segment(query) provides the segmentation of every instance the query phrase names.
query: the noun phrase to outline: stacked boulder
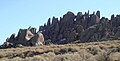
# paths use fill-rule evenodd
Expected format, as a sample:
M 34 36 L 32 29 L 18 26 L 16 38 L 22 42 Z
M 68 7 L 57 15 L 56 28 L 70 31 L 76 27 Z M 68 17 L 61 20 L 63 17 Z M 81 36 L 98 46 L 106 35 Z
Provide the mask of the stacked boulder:
M 2 45 L 1 44 L 1 48 L 6 48 L 13 47 L 17 47 L 20 46 L 18 47 L 23 46 L 36 46 L 43 45 L 44 41 L 44 38 L 42 33 L 40 32 L 36 32 L 36 28 L 32 28 L 30 27 L 27 29 L 20 29 L 17 36 L 14 35 L 16 34 L 12 34 L 10 38 L 7 38 L 5 43 Z

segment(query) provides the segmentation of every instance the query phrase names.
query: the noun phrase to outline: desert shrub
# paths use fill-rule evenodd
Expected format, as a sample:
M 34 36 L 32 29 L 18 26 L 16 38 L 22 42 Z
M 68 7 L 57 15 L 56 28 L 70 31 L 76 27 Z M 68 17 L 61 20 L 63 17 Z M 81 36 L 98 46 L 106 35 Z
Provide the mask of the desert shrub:
M 115 48 L 117 46 L 113 45 L 108 48 Z
M 98 61 L 108 61 L 108 57 L 107 52 L 103 50 L 103 51 L 97 53 L 99 54 L 95 55 L 95 59 Z
M 1 58 L 0 61 L 9 61 L 9 59 L 7 58 Z
M 24 51 L 26 52 L 22 52 L 20 53 L 15 55 L 14 53 L 13 56 L 14 57 L 19 57 L 23 58 L 30 57 L 34 57 L 32 56 L 43 54 L 37 51 Z
M 117 48 L 117 52 L 120 52 L 120 46 L 115 47 Z
M 69 52 L 73 53 L 79 51 L 77 49 L 71 48 L 63 48 L 54 52 L 56 53 L 54 54 L 60 54 L 71 53 Z
M 67 53 L 67 54 L 62 55 L 58 55 L 52 60 L 55 61 L 81 61 L 81 59 L 82 59 L 78 53 L 75 53 L 71 54 Z
M 40 56 L 47 57 L 51 58 L 56 56 L 54 52 L 47 52 L 49 53 L 45 53 Z
M 112 48 L 107 51 L 109 54 L 114 52 L 118 52 L 117 49 L 118 48 Z
M 25 60 L 19 57 L 14 57 L 13 59 L 9 59 L 9 61 L 23 61 Z
M 64 58 L 62 57 L 56 57 L 51 61 L 64 61 Z
M 53 44 L 50 39 L 46 40 L 45 41 L 45 45 L 49 45 Z
M 31 61 L 46 61 L 44 57 L 39 56 L 35 56 L 31 58 Z M 28 59 L 28 61 L 29 61 L 29 60 Z
M 91 57 L 86 60 L 87 61 L 97 61 L 94 56 Z
M 23 59 L 24 58 L 16 57 L 12 59 L 9 59 L 9 61 L 50 61 L 50 58 L 45 57 L 38 55 L 37 55 L 33 57 L 27 57 Z
M 59 53 L 64 54 L 70 51 L 69 50 L 68 48 L 63 48 L 65 49 L 60 49 Z
M 107 60 L 112 61 L 120 61 L 120 53 L 118 52 L 113 52 L 115 53 L 111 53 L 109 56 L 109 59 Z
M 68 50 L 72 52 L 78 52 L 78 49 L 76 48 L 69 48 Z
M 108 48 L 107 47 L 103 45 L 99 45 L 99 48 L 102 50 L 106 50 L 107 52 Z
M 94 55 L 99 54 L 97 53 L 103 51 L 98 47 L 94 47 L 92 48 L 88 48 L 88 52 L 89 52 Z
M 111 47 L 113 48 L 108 48 L 110 49 L 106 52 L 109 54 L 117 52 L 120 52 L 120 47 Z
M 94 57 L 93 54 L 92 54 L 88 52 L 84 49 L 82 50 L 79 51 L 79 52 L 81 59 L 82 57 L 81 61 L 97 61 L 92 57 Z M 94 59 L 91 59 L 92 58 Z

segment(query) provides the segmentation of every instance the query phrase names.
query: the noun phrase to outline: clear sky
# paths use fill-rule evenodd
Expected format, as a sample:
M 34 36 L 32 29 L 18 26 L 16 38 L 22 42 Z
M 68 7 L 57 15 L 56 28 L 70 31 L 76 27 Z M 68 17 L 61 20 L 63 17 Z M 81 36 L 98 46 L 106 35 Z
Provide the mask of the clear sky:
M 83 13 L 88 11 L 89 9 L 91 14 L 94 11 L 100 10 L 101 12 L 101 16 L 104 16 L 110 18 L 110 15 L 115 14 L 115 15 L 120 13 L 120 0 L 0 0 L 0 44 L 2 44 L 8 36 L 9 38 L 12 33 L 14 33 L 18 34 L 17 33 L 20 28 L 28 28 L 29 26 L 36 27 L 38 29 L 39 26 L 42 25 L 47 22 L 48 18 L 52 18 L 53 16 L 58 17 L 63 16 L 67 11 L 71 11 L 75 13 L 76 14 L 78 12 L 83 12 Z

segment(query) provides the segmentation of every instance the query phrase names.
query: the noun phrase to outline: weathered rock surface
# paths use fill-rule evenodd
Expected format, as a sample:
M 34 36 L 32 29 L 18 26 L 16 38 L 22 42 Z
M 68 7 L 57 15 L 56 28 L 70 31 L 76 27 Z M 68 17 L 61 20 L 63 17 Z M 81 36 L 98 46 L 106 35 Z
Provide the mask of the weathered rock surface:
M 77 42 L 75 41 L 82 42 L 89 42 L 100 41 L 104 41 L 116 39 L 120 39 L 120 15 L 115 15 L 117 16 L 112 15 L 110 19 L 103 17 L 100 16 L 100 11 L 98 11 L 97 10 L 96 15 L 94 11 L 93 14 L 89 14 L 89 11 L 84 14 L 82 12 L 78 12 L 76 16 L 74 13 L 73 13 L 69 11 L 70 12 L 68 12 L 59 19 L 55 17 L 54 16 L 51 20 L 51 18 L 49 18 L 47 24 L 43 24 L 45 25 L 39 27 L 39 31 L 37 32 L 36 33 L 36 28 L 29 27 L 28 29 L 20 29 L 17 36 L 14 35 L 16 34 L 12 34 L 10 38 L 9 37 L 3 45 L 12 46 L 20 44 L 24 46 L 30 46 L 43 45 L 44 41 L 46 45 L 49 41 L 49 43 L 58 44 L 63 44 Z
M 39 32 L 33 36 L 30 40 L 30 41 L 27 42 L 30 43 L 31 46 L 38 46 L 43 45 L 44 41 L 44 38 L 42 33 L 40 32 Z
M 16 44 L 18 44 L 27 45 L 27 41 L 29 41 L 34 35 L 30 30 L 26 29 L 20 29 L 18 34 Z
M 30 46 L 36 46 L 43 45 L 44 41 L 44 38 L 42 33 L 41 32 L 37 32 L 36 34 L 36 28 L 32 28 L 30 27 L 27 29 L 20 29 L 17 36 L 14 35 L 16 34 L 12 34 L 11 37 L 6 39 L 6 43 L 5 41 L 4 44 L 0 46 L 0 48 L 6 48 L 17 47 Z
M 119 27 L 120 25 L 120 15 L 116 15 L 116 18 L 113 14 L 111 17 L 111 20 L 107 19 L 109 18 L 101 17 L 100 15 L 100 11 L 98 11 L 97 10 L 96 15 L 94 11 L 93 14 L 89 14 L 89 11 L 84 14 L 82 12 L 78 12 L 76 16 L 74 13 L 73 13 L 69 11 L 70 12 L 66 12 L 68 13 L 62 16 L 64 17 L 60 17 L 60 20 L 54 18 L 56 17 L 53 17 L 52 21 L 49 17 L 49 19 L 46 26 L 43 26 L 41 30 L 40 28 L 39 31 L 43 31 L 43 34 L 45 38 L 45 40 L 51 40 L 52 43 L 58 44 L 71 43 L 77 41 L 75 40 L 79 40 L 79 42 L 87 42 L 102 41 L 108 40 L 119 39 L 120 37 L 119 33 L 120 33 Z M 44 32 L 43 30 L 44 28 Z

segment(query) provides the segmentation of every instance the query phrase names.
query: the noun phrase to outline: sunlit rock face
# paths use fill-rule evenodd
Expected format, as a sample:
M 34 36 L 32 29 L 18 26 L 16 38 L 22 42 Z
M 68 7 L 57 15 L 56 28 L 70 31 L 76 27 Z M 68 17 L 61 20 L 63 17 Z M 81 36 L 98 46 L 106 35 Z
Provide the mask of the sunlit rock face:
M 32 28 L 30 27 L 27 29 L 20 29 L 16 37 L 15 34 L 12 34 L 10 38 L 7 38 L 5 43 L 2 45 L 1 44 L 1 48 L 6 48 L 15 47 L 28 46 L 38 46 L 43 45 L 44 41 L 44 37 L 42 33 L 38 31 L 39 32 L 36 32 L 36 28 Z

